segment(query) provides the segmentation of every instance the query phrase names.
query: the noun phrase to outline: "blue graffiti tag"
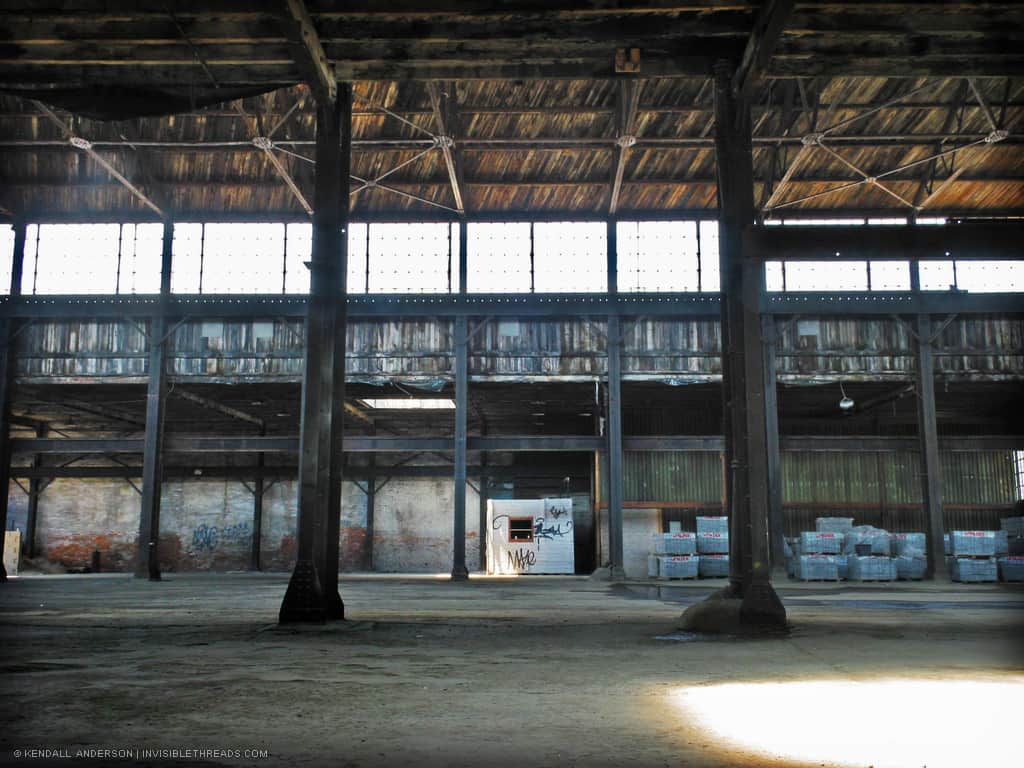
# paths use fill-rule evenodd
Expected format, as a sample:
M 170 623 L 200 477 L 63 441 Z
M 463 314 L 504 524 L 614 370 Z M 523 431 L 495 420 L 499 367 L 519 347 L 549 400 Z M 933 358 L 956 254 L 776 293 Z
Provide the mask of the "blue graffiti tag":
M 571 521 L 550 525 L 545 527 L 544 522 L 544 518 L 536 518 L 534 534 L 535 539 L 546 539 L 561 538 L 567 535 L 573 529 L 573 522 Z
M 216 526 L 200 525 L 193 530 L 192 548 L 199 551 L 212 551 L 222 544 L 241 543 L 248 542 L 251 538 L 251 531 L 249 523 L 239 523 L 220 529 Z

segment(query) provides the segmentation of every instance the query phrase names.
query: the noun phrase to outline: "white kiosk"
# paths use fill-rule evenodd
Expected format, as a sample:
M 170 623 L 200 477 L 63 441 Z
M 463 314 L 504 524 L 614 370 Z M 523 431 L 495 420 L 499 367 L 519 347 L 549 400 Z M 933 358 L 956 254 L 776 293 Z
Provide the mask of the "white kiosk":
M 498 575 L 529 574 L 574 574 L 574 541 L 572 498 L 547 498 L 536 500 L 488 500 L 487 529 L 487 573 Z

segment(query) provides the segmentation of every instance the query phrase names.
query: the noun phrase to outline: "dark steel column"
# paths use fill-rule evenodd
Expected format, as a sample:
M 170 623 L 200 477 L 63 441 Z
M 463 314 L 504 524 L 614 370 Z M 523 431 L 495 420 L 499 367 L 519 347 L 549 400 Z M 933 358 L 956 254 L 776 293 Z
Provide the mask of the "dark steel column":
M 325 521 L 324 558 L 320 574 L 325 602 L 326 619 L 344 619 L 344 604 L 340 596 L 339 581 L 340 518 L 341 514 L 343 469 L 344 464 L 343 441 L 345 391 L 344 385 L 347 341 L 347 265 L 349 230 L 349 180 L 351 163 L 352 121 L 352 83 L 338 83 L 337 110 L 340 127 L 340 149 L 336 141 L 333 145 L 338 156 L 329 202 L 324 205 L 331 206 L 338 220 L 333 229 L 337 234 L 337 241 L 331 245 L 334 262 L 338 273 L 331 284 L 334 289 L 333 322 L 329 338 L 324 341 L 333 345 L 333 371 L 330 398 L 333 410 L 331 421 L 330 446 L 330 492 Z M 325 206 L 315 203 L 317 209 Z
M 351 84 L 339 84 L 337 101 L 317 104 L 316 165 L 310 293 L 307 308 L 300 436 L 297 561 L 279 612 L 279 622 L 322 622 L 329 618 L 343 618 L 343 607 L 338 590 L 338 528 L 340 524 L 341 446 L 341 420 L 343 393 L 338 385 L 338 374 L 344 372 L 344 359 L 336 359 L 345 342 L 344 284 L 348 210 L 348 171 L 346 147 L 350 147 Z
M 375 507 L 376 486 L 375 465 L 375 454 L 371 454 L 369 458 L 369 465 L 371 469 L 371 476 L 367 479 L 366 496 L 366 531 L 364 545 L 364 568 L 368 571 L 373 571 L 374 565 Z
M 11 453 L 10 448 L 10 411 L 15 369 L 13 324 L 8 318 L 0 318 L 0 581 L 7 581 L 7 576 L 2 557 L 4 538 L 7 526 L 7 515 L 9 498 Z M 20 295 L 24 252 L 26 225 L 20 221 L 14 225 L 15 233 L 12 257 L 12 273 L 10 291 L 12 297 Z
M 42 479 L 33 477 L 29 482 L 29 492 L 27 504 L 25 539 L 22 543 L 22 551 L 27 558 L 34 558 L 37 552 L 36 543 L 36 536 L 38 516 L 39 498 L 43 488 Z M 34 468 L 42 467 L 42 457 L 38 454 L 33 454 L 30 465 Z M 47 437 L 47 430 L 45 426 L 39 426 L 36 430 L 36 438 L 43 438 Z
M 941 461 L 939 453 L 934 382 L 934 360 L 931 339 L 931 321 L 928 315 L 918 315 L 916 320 L 917 338 L 916 354 L 917 370 L 918 430 L 920 445 L 921 478 L 922 498 L 928 521 L 927 578 L 949 579 L 949 575 L 944 554 L 944 524 L 941 487 Z
M 253 495 L 253 526 L 250 562 L 250 570 L 257 571 L 261 570 L 261 551 L 262 529 L 265 484 L 262 472 L 265 465 L 265 457 L 264 453 L 258 453 L 256 464 L 258 475 L 254 482 Z
M 720 61 L 715 68 L 715 136 L 720 215 L 719 228 L 722 301 L 723 387 L 726 391 L 726 451 L 730 466 L 729 500 L 730 512 L 730 588 L 743 598 L 742 616 L 747 623 L 784 623 L 786 612 L 770 584 L 770 569 L 768 511 L 769 505 L 764 356 L 759 300 L 763 289 L 764 271 L 762 262 L 751 253 L 748 239 L 755 215 L 749 102 L 735 100 L 731 87 L 732 66 Z
M 782 488 L 776 372 L 776 344 L 777 338 L 774 317 L 765 314 L 762 318 L 762 327 L 764 343 L 765 422 L 767 460 L 769 540 L 771 564 L 773 568 L 785 568 L 784 547 L 784 530 Z
M 608 510 L 610 575 L 613 580 L 624 580 L 623 515 L 623 476 L 621 362 L 621 332 L 620 319 L 617 313 L 607 317 L 607 360 L 608 396 L 606 420 L 608 483 Z M 617 221 L 609 218 L 606 231 L 606 266 L 608 293 L 613 297 L 617 296 Z
M 158 582 L 161 578 L 159 555 L 160 515 L 163 464 L 162 449 L 166 394 L 166 314 L 170 288 L 173 246 L 173 222 L 164 222 L 163 231 L 159 312 L 152 317 L 149 339 L 148 380 L 146 407 L 146 421 L 143 451 L 142 491 L 140 523 L 135 573 L 136 577 Z
M 486 558 L 488 541 L 487 514 L 487 503 L 490 480 L 486 473 L 486 453 L 481 453 L 481 474 L 479 480 L 479 550 L 479 571 L 486 573 L 487 569 L 487 563 Z
M 466 527 L 467 438 L 468 380 L 468 320 L 463 314 L 455 319 L 455 405 L 454 470 L 454 485 L 453 566 L 451 576 L 452 580 L 463 580 L 468 578 L 465 549 Z

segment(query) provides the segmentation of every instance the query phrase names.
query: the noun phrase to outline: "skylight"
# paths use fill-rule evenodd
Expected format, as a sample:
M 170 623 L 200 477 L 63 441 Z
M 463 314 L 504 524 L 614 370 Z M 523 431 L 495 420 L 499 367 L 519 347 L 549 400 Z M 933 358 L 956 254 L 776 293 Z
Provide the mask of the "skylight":
M 452 399 L 440 398 L 360 398 L 363 404 L 372 409 L 417 410 L 430 410 L 455 409 L 455 404 Z

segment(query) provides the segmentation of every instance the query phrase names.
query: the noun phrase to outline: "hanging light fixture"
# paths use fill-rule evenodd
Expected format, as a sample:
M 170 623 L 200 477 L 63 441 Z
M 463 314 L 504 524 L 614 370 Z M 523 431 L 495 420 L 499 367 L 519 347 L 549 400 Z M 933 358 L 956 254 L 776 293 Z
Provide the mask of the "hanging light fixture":
M 839 402 L 839 408 L 843 411 L 849 411 L 855 406 L 855 401 L 847 395 L 840 380 L 840 386 L 842 394 L 842 398 Z

